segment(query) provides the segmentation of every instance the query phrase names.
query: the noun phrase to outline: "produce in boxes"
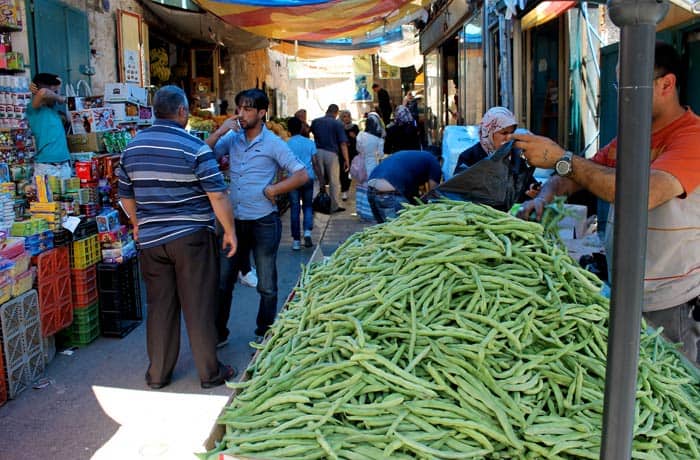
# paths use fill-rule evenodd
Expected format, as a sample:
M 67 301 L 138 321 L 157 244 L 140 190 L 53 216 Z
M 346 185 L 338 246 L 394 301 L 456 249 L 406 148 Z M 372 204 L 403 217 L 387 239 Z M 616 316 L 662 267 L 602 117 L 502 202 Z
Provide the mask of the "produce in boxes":
M 397 219 L 370 228 L 350 238 L 325 262 L 305 269 L 294 296 L 271 329 L 270 337 L 249 368 L 250 380 L 231 385 L 241 391 L 218 420 L 227 428 L 218 448 L 204 457 L 215 459 L 218 451 L 254 458 L 345 459 L 483 458 L 487 459 L 598 458 L 601 438 L 608 325 L 608 300 L 599 294 L 601 283 L 591 274 L 583 270 L 557 245 L 543 237 L 543 227 L 479 205 L 447 201 L 405 209 Z M 642 329 L 633 458 L 700 458 L 700 378 L 659 335 Z

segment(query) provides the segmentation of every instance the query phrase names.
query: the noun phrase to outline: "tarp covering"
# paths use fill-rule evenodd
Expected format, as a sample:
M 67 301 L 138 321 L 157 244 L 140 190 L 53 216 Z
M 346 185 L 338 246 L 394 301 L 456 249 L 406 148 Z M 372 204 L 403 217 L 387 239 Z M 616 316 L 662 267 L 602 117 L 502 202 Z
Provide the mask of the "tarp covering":
M 312 42 L 322 42 L 335 39 L 361 39 L 384 29 L 388 32 L 414 18 L 416 14 L 429 4 L 430 0 L 291 0 L 274 1 L 256 0 L 197 0 L 199 5 L 234 26 L 260 36 L 281 40 L 294 40 Z

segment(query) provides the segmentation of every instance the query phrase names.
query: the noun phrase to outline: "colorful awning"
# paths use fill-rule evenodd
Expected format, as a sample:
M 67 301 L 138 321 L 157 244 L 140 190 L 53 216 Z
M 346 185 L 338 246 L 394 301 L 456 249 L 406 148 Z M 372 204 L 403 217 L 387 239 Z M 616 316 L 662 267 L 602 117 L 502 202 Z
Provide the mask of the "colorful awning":
M 301 42 L 328 42 L 332 44 L 334 40 L 350 40 L 354 43 L 365 41 L 366 37 L 381 35 L 383 29 L 388 33 L 397 27 L 416 18 L 430 2 L 429 0 L 279 0 L 196 0 L 200 6 L 218 16 L 230 24 L 260 36 L 280 40 L 297 40 Z

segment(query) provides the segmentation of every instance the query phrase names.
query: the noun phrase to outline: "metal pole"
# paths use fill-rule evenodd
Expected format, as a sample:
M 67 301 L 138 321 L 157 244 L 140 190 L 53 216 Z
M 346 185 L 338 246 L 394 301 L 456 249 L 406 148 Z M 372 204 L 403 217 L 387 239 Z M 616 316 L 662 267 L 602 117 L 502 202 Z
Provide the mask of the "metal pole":
M 668 11 L 668 3 L 654 0 L 609 0 L 608 5 L 611 19 L 621 29 L 619 90 L 618 97 L 619 110 L 614 230 L 613 275 L 607 360 L 603 429 L 600 458 L 604 460 L 623 460 L 631 458 L 633 435 L 644 277 L 648 211 L 651 120 L 655 27 Z

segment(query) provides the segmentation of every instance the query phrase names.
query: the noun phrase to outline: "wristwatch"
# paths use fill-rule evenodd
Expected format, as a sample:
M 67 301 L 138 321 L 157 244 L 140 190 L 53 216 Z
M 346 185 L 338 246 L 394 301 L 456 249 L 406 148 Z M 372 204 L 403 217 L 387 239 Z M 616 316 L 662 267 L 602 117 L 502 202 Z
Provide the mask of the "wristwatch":
M 557 175 L 564 177 L 570 176 L 573 172 L 572 163 L 572 159 L 573 153 L 570 151 L 565 151 L 564 155 L 555 163 L 555 171 Z

